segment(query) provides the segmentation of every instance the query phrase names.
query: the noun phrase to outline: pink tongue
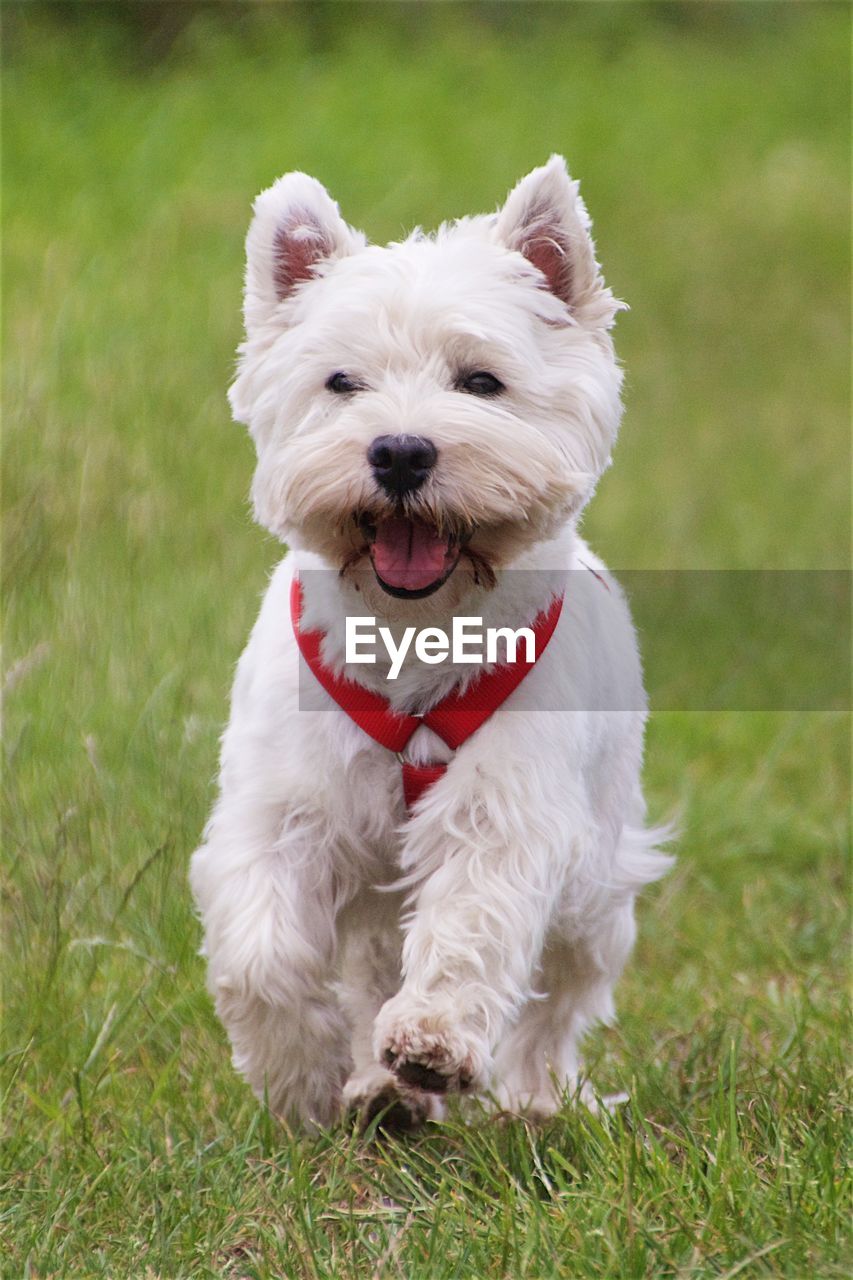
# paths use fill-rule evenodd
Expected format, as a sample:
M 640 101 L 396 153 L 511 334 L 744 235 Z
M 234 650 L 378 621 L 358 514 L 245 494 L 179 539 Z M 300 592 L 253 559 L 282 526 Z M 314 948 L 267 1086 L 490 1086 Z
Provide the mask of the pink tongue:
M 408 590 L 419 590 L 432 584 L 445 573 L 449 547 L 447 538 L 441 538 L 433 528 L 421 522 L 400 517 L 393 517 L 379 523 L 372 549 L 372 557 L 375 571 L 388 585 Z

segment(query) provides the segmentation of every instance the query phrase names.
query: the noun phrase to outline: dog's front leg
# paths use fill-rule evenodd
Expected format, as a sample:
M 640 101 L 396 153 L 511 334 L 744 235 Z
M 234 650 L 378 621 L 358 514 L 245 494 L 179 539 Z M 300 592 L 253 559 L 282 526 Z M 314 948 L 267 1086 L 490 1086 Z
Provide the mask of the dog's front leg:
M 543 835 L 514 828 L 503 806 L 497 805 L 497 823 L 485 804 L 455 816 L 443 829 L 420 818 L 413 823 L 412 839 L 404 854 L 404 866 L 430 869 L 415 895 L 403 950 L 403 983 L 399 992 L 382 1007 L 375 1024 L 374 1047 L 378 1060 L 389 1066 L 404 1083 L 435 1092 L 487 1089 L 491 1078 L 492 1052 L 507 1022 L 528 998 L 558 888 L 560 855 Z
M 209 987 L 232 1044 L 234 1064 L 260 1098 L 266 1097 L 272 1110 L 303 1122 L 326 1124 L 334 1118 L 349 1065 L 348 1028 L 331 985 L 338 897 L 334 873 L 334 847 L 324 833 L 322 821 L 294 820 L 282 805 L 260 803 L 252 793 L 244 800 L 227 792 L 216 807 L 203 844 L 192 860 L 191 882 L 204 922 Z

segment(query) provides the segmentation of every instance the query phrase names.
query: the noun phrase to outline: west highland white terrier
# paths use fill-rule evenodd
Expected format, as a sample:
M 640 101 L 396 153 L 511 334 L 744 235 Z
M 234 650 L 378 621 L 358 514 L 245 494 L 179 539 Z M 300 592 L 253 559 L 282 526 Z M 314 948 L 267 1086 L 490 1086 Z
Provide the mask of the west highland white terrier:
M 288 544 L 238 668 L 221 758 L 220 793 L 190 873 L 204 926 L 210 990 L 232 1043 L 234 1065 L 272 1109 L 290 1121 L 327 1125 L 344 1109 L 406 1128 L 442 1113 L 444 1095 L 465 1090 L 511 1111 L 550 1115 L 579 1083 L 579 1041 L 589 1025 L 613 1017 L 612 990 L 635 940 L 634 896 L 669 866 L 646 822 L 640 782 L 645 706 L 635 635 L 622 592 L 578 536 L 578 519 L 610 457 L 620 418 L 620 374 L 609 331 L 620 307 L 601 277 L 584 204 L 560 156 L 523 178 L 496 215 L 470 217 L 383 247 L 369 245 L 315 179 L 291 172 L 258 197 L 247 239 L 244 342 L 229 399 L 236 419 L 248 425 L 259 455 L 251 493 L 258 521 Z M 540 652 L 501 664 L 493 647 L 481 665 L 442 641 L 460 620 L 534 634 Z M 388 642 L 369 647 L 371 621 Z

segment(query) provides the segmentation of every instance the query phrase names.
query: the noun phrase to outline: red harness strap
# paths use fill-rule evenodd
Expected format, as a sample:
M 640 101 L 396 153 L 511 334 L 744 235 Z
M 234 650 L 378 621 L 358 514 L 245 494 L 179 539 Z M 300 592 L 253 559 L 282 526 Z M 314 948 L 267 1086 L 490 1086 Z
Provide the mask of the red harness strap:
M 464 692 L 456 690 L 422 715 L 412 715 L 395 711 L 385 698 L 345 677 L 337 675 L 322 663 L 320 651 L 324 633 L 301 631 L 302 593 L 298 578 L 294 577 L 291 588 L 291 612 L 294 631 L 302 655 L 317 680 L 330 696 L 363 731 L 383 746 L 399 755 L 417 729 L 423 724 L 435 732 L 453 751 L 463 744 L 493 713 L 524 679 L 551 639 L 561 613 L 563 596 L 555 597 L 548 609 L 539 614 L 532 626 L 535 642 L 533 662 L 522 659 L 481 674 Z M 405 803 L 410 810 L 425 791 L 446 772 L 446 764 L 416 765 L 401 760 Z

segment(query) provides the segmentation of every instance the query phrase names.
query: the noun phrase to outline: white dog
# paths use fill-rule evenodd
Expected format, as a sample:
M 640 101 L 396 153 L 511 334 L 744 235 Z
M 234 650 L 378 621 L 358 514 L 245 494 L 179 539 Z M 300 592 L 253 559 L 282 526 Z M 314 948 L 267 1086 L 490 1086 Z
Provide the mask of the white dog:
M 383 249 L 347 225 L 322 185 L 302 173 L 289 173 L 258 198 L 247 240 L 244 346 L 230 398 L 235 417 L 249 426 L 259 454 L 252 492 L 257 519 L 292 548 L 273 575 L 257 624 L 239 664 L 221 760 L 220 793 L 190 875 L 204 924 L 210 988 L 232 1043 L 235 1066 L 275 1111 L 292 1120 L 326 1125 L 345 1107 L 406 1127 L 440 1112 L 447 1091 L 482 1092 L 508 1109 L 550 1114 L 579 1077 L 578 1040 L 590 1024 L 613 1016 L 612 990 L 634 941 L 634 896 L 670 863 L 654 847 L 662 833 L 646 830 L 640 780 L 645 705 L 633 627 L 622 594 L 577 535 L 578 518 L 608 462 L 619 422 L 621 376 L 608 332 L 620 307 L 602 281 L 579 191 L 557 156 L 519 182 L 497 215 L 467 218 Z M 399 640 L 408 625 L 449 628 L 459 613 L 497 626 L 557 628 L 513 692 L 459 740 L 407 715 L 451 705 L 490 674 L 463 662 L 424 662 L 410 648 L 393 683 L 387 657 L 344 668 L 346 618 L 372 616 Z M 363 727 L 365 705 L 386 724 L 408 726 L 398 742 Z M 300 659 L 298 643 L 315 652 L 310 670 Z M 341 688 L 354 692 L 353 706 L 341 707 Z

